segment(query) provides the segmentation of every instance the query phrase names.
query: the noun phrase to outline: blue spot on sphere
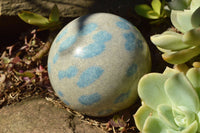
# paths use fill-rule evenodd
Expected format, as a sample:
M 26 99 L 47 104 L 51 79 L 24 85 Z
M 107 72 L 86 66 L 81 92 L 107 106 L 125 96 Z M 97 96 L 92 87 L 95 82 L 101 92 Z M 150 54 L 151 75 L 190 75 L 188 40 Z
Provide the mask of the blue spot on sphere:
M 73 35 L 69 37 L 60 44 L 59 48 L 59 52 L 61 52 L 66 50 L 70 47 L 76 42 L 77 38 L 77 36 L 75 35 Z
M 59 33 L 54 42 L 57 43 L 67 34 L 67 29 L 63 28 L 65 29 L 61 30 L 63 31 Z
M 123 102 L 124 100 L 128 98 L 129 94 L 129 90 L 128 92 L 120 94 L 115 100 L 114 102 L 115 104 Z
M 129 24 L 123 21 L 119 21 L 117 22 L 116 23 L 117 27 L 118 27 L 125 30 L 129 30 L 130 28 L 130 26 L 128 25 Z
M 97 24 L 93 23 L 92 23 L 82 26 L 78 34 L 78 35 L 83 36 L 88 34 L 95 30 L 97 28 Z
M 129 77 L 133 75 L 137 72 L 137 64 L 133 64 L 128 68 L 126 76 L 127 75 Z
M 99 32 L 93 36 L 94 43 L 90 44 L 87 46 L 81 49 L 80 52 L 76 53 L 75 56 L 75 57 L 84 58 L 90 58 L 98 55 L 102 53 L 105 49 L 105 45 L 104 43 L 108 41 L 112 38 L 111 34 L 107 33 L 109 32 L 103 31 L 101 31 Z
M 137 40 L 137 48 L 141 50 L 143 49 L 143 41 L 141 40 Z
M 90 67 L 82 73 L 80 77 L 78 83 L 77 81 L 77 85 L 81 88 L 87 87 L 88 86 L 98 79 L 103 73 L 104 71 L 101 67 L 93 66 L 91 67 Z
M 63 100 L 64 103 L 69 106 L 70 105 L 68 101 L 67 100 Z
M 58 96 L 63 97 L 65 95 L 60 91 L 58 91 Z
M 101 96 L 101 95 L 97 93 L 93 93 L 95 94 L 87 95 L 83 95 L 78 98 L 80 99 L 78 99 L 81 104 L 86 105 L 91 105 L 98 102 L 99 100 L 100 102 Z
M 72 78 L 72 77 L 76 76 L 76 75 L 78 71 L 77 67 L 75 66 L 71 66 L 66 70 L 62 71 L 62 70 L 58 72 L 58 76 L 60 80 L 66 77 L 68 78 Z
M 105 50 L 105 46 L 106 45 L 97 43 L 93 43 L 91 44 L 90 44 L 87 46 L 83 48 L 82 49 L 80 53 L 75 54 L 75 57 L 84 58 L 91 58 L 100 54 Z
M 104 43 L 110 40 L 111 40 L 112 36 L 111 34 L 110 34 L 106 31 L 101 31 L 99 32 L 93 36 L 93 38 L 94 42 L 99 43 Z
M 136 38 L 135 35 L 131 32 L 127 33 L 125 33 L 123 34 L 125 39 L 126 39 L 125 48 L 125 49 L 129 51 L 133 51 L 135 48 L 136 43 L 135 45 Z
M 53 63 L 54 65 L 57 61 L 59 56 L 57 52 L 53 58 Z

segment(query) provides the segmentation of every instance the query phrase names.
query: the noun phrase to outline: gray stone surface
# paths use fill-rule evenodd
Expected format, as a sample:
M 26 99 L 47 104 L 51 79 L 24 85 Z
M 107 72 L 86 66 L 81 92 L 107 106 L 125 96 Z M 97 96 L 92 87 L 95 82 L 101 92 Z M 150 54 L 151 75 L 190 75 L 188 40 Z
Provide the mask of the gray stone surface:
M 57 4 L 60 11 L 62 17 L 75 17 L 83 15 L 88 13 L 95 12 L 110 12 L 125 16 L 129 15 L 133 15 L 134 5 L 138 0 L 41 0 L 0 0 L 0 14 L 3 15 L 16 15 L 19 11 L 26 10 L 41 14 L 45 16 L 49 15 L 51 9 L 55 3 Z
M 12 105 L 0 109 L 0 133 L 103 133 L 104 131 L 95 127 L 92 126 L 80 120 L 80 118 L 66 111 L 65 109 L 57 107 L 51 103 L 44 99 L 40 98 L 31 98 L 22 102 Z

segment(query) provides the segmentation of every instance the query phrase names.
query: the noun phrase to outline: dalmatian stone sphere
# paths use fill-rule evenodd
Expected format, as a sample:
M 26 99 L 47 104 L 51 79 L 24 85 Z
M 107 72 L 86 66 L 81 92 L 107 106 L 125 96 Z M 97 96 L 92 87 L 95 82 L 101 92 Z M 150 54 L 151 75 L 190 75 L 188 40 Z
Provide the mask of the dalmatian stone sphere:
M 48 71 L 51 84 L 58 96 L 69 108 L 91 116 L 106 116 L 131 106 L 137 100 L 137 85 L 140 78 L 145 74 L 150 71 L 151 62 L 149 49 L 143 37 L 136 27 L 134 26 L 126 20 L 116 15 L 105 13 L 96 13 L 77 18 L 65 26 L 56 37 L 50 49 L 48 60 Z

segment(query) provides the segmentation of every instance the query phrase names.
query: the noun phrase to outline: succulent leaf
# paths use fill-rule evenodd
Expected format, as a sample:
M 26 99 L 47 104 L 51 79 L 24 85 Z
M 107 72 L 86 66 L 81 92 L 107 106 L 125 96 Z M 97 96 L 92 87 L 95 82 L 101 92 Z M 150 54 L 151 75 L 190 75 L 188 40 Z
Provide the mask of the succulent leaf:
M 185 129 L 180 133 L 197 133 L 198 125 L 197 121 L 194 121 L 193 123 L 189 125 L 186 129 Z
M 137 128 L 140 130 L 142 130 L 144 125 L 145 121 L 147 118 L 148 117 L 153 115 L 155 111 L 149 107 L 145 105 L 144 105 L 140 107 L 137 112 L 134 116 Z
M 161 9 L 161 4 L 160 0 L 152 0 L 151 5 L 154 11 L 159 15 L 160 15 Z
M 168 129 L 165 123 L 160 119 L 156 117 L 151 116 L 153 117 L 148 117 L 146 121 L 145 122 L 143 130 L 144 133 L 168 133 L 167 131 Z
M 190 30 L 183 35 L 182 40 L 183 42 L 189 44 L 187 45 L 195 46 L 200 45 L 200 27 L 198 28 L 197 28 Z
M 199 110 L 199 99 L 197 94 L 193 87 L 184 75 L 183 73 L 180 73 L 176 74 L 167 80 L 165 84 L 165 91 L 170 100 L 173 104 L 173 105 L 178 106 L 182 106 L 186 107 L 192 111 L 194 112 L 198 112 Z
M 182 11 L 172 10 L 171 13 L 171 21 L 174 26 L 180 31 L 184 33 L 189 30 L 193 29 L 192 23 L 191 22 L 191 18 L 193 11 L 191 10 L 186 10 Z
M 196 114 L 189 109 L 183 106 L 177 107 L 175 106 L 172 110 L 174 118 L 174 120 L 176 124 L 179 128 L 185 129 L 186 128 L 192 123 L 196 120 Z
M 163 54 L 162 53 L 162 58 L 167 62 L 173 64 L 182 64 L 188 61 L 194 57 L 200 54 L 200 46 L 196 46 L 198 47 L 194 47 L 186 49 L 180 51 L 172 52 L 167 52 Z
M 191 11 L 192 10 L 197 10 L 195 9 L 199 8 L 200 4 L 200 1 L 198 0 L 192 0 L 190 6 Z
M 188 71 L 186 75 L 189 80 L 195 89 L 200 99 L 200 81 L 199 83 L 200 79 L 200 68 L 192 68 L 189 70 Z
M 164 83 L 167 79 L 167 76 L 157 73 L 153 73 L 149 75 L 148 74 L 142 77 L 139 84 L 138 85 L 138 93 L 141 98 L 142 98 L 145 103 L 146 104 L 153 109 L 156 110 L 158 105 L 162 104 L 160 103 L 170 104 L 170 102 L 164 90 Z M 152 80 L 154 81 L 158 81 L 156 82 L 152 82 Z M 157 100 L 158 99 L 160 100 Z
M 182 36 L 184 36 L 180 34 L 172 31 L 167 31 L 161 34 L 151 36 L 151 38 L 150 38 L 153 43 L 160 48 L 174 51 L 179 50 L 180 50 L 190 47 L 190 46 L 182 42 Z
M 195 27 L 199 27 L 200 25 L 200 5 L 194 12 L 192 15 L 191 22 L 194 28 Z
M 163 75 L 167 76 L 168 78 L 174 75 L 175 74 L 179 73 L 180 72 L 176 70 L 168 67 L 167 66 L 163 73 Z
M 174 119 L 172 107 L 168 105 L 162 104 L 160 106 L 159 104 L 157 111 L 160 118 L 168 125 L 174 129 L 178 130 L 178 126 L 176 124 Z

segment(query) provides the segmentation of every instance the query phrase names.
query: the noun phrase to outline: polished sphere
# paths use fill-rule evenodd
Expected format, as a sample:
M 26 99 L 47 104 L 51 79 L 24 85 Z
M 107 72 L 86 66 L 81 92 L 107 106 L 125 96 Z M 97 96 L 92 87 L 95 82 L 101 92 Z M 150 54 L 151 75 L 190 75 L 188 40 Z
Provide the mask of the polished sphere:
M 105 13 L 96 13 L 77 18 L 65 26 L 56 37 L 50 49 L 48 60 L 48 71 L 51 84 L 60 99 L 70 108 L 85 114 L 92 116 L 106 116 L 123 109 L 127 108 L 135 102 L 137 98 L 137 85 L 140 78 L 145 74 L 150 71 L 151 62 L 149 49 L 143 37 L 136 27 L 126 20 L 116 15 Z

